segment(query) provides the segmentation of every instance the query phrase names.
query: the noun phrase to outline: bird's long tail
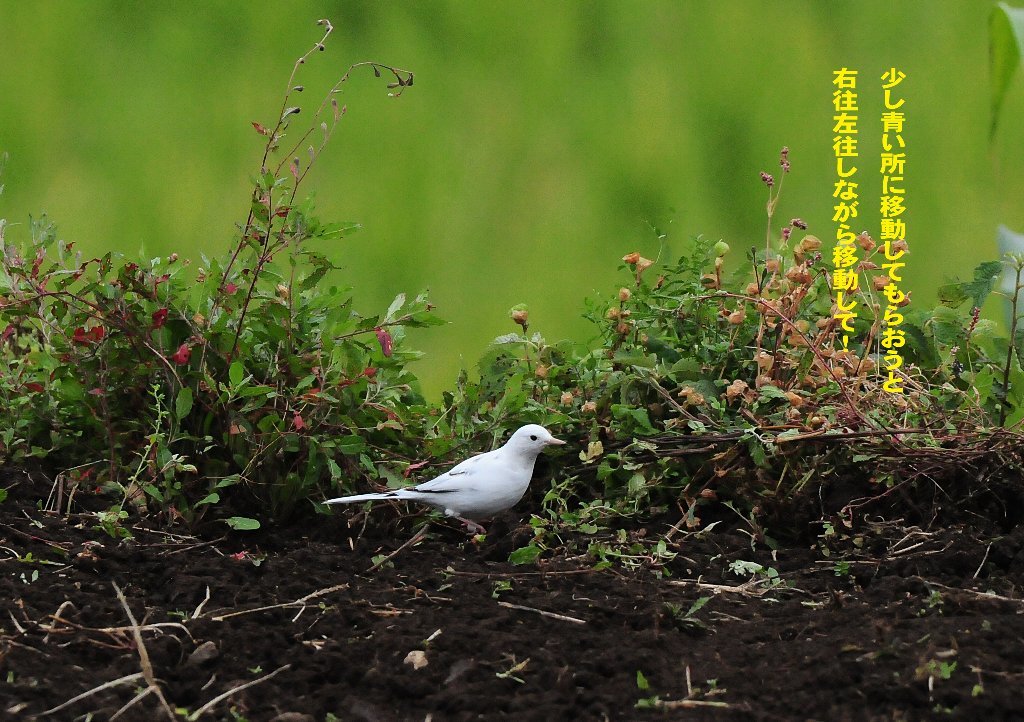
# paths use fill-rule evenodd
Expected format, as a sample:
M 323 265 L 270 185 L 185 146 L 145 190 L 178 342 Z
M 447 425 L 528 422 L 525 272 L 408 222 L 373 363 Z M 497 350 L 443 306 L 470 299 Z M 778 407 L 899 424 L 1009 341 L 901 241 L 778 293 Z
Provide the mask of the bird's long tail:
M 386 492 L 382 493 L 371 493 L 340 497 L 327 500 L 322 503 L 329 504 L 344 504 L 357 503 L 367 501 L 381 500 L 403 498 L 396 492 Z

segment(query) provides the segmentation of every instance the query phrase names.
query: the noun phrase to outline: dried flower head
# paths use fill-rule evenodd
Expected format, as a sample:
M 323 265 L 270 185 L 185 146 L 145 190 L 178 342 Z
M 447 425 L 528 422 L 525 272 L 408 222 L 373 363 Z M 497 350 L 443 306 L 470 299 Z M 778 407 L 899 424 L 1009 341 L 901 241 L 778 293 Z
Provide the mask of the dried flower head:
M 529 323 L 528 308 L 524 305 L 521 304 L 513 307 L 509 312 L 511 320 L 523 328 L 524 334 L 528 327 Z
M 732 401 L 738 397 L 742 397 L 746 393 L 750 386 L 744 381 L 740 379 L 736 379 L 726 389 L 725 394 L 728 401 Z
M 822 245 L 822 241 L 816 236 L 808 234 L 802 238 L 800 244 L 806 252 L 816 251 L 820 249 Z

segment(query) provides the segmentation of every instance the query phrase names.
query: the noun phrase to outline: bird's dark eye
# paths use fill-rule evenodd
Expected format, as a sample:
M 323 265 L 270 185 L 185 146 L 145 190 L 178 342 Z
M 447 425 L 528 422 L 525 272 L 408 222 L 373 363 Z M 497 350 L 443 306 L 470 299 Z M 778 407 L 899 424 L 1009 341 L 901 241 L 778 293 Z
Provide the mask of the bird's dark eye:
M 537 441 L 538 439 L 539 438 L 535 435 L 531 435 L 530 438 L 533 441 Z

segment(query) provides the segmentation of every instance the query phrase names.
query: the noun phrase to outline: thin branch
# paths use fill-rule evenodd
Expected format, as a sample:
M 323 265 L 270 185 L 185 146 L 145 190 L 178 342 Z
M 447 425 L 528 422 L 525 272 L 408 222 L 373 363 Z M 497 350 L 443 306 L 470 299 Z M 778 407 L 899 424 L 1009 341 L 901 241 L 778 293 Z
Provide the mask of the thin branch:
M 102 684 L 78 695 L 55 707 L 40 713 L 38 716 L 48 716 L 64 709 L 75 703 L 107 689 L 132 682 L 144 677 L 140 671 Z
M 115 722 L 120 716 L 122 714 L 144 698 L 153 692 L 153 687 L 147 687 L 143 689 L 134 697 L 110 717 L 110 722 Z
M 511 603 L 503 601 L 498 601 L 498 605 L 507 608 L 535 613 L 546 617 L 577 624 L 587 624 L 586 620 L 540 609 Z
M 287 664 L 262 677 L 232 688 L 211 700 L 188 716 L 189 722 L 196 720 L 203 714 L 214 707 L 218 703 L 236 693 L 250 687 L 268 680 L 281 672 L 290 668 L 292 664 Z
M 148 686 L 160 701 L 169 719 L 173 722 L 176 718 L 175 714 L 163 694 L 157 682 L 148 653 L 142 638 L 141 630 L 136 619 L 130 608 L 122 591 L 116 582 L 111 581 L 112 585 L 121 604 L 131 624 L 131 629 L 139 658 L 143 676 Z
M 372 573 L 396 556 L 405 549 L 413 545 L 424 538 L 427 532 L 427 526 L 425 523 L 416 534 L 391 553 L 379 560 L 367 570 L 367 573 Z
M 307 601 L 321 596 L 348 588 L 350 585 L 346 583 L 319 590 L 293 601 L 233 612 L 227 614 L 211 617 L 212 621 L 223 621 L 229 618 L 258 612 L 299 606 L 303 606 Z

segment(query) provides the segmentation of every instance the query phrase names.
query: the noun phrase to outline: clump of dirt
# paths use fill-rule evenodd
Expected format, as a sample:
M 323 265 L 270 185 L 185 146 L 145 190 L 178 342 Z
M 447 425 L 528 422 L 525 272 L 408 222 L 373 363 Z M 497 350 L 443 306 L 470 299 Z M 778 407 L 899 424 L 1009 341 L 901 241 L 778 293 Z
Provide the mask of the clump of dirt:
M 657 519 L 629 533 L 667 540 L 659 574 L 647 564 L 594 571 L 594 558 L 564 556 L 517 568 L 506 557 L 530 537 L 514 513 L 494 526 L 484 544 L 474 544 L 455 528 L 432 525 L 430 535 L 372 570 L 374 557 L 396 551 L 416 530 L 410 525 L 348 527 L 346 514 L 254 533 L 196 537 L 141 525 L 130 527 L 133 539 L 115 540 L 98 531 L 96 517 L 85 514 L 64 518 L 37 511 L 46 490 L 26 481 L 13 484 L 0 509 L 1 592 L 7 603 L 0 627 L 0 708 L 7 719 L 101 719 L 152 720 L 166 716 L 154 691 L 133 702 L 151 678 L 170 707 L 208 719 L 289 720 L 434 720 L 805 719 L 1010 719 L 1024 717 L 1020 688 L 1024 677 L 1024 526 L 1007 531 L 981 524 L 930 529 L 879 520 L 855 528 L 830 527 L 815 546 L 797 543 L 771 552 L 737 530 L 691 535 L 672 528 L 678 518 Z M 121 589 L 138 624 L 132 625 L 114 586 Z

